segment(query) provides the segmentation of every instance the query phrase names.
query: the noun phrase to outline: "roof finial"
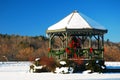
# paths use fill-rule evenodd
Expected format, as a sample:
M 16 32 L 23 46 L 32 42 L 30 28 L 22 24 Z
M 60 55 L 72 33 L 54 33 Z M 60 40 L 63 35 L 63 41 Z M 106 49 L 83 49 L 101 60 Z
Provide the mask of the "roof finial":
M 76 10 L 74 10 L 73 13 L 78 13 L 78 11 Z

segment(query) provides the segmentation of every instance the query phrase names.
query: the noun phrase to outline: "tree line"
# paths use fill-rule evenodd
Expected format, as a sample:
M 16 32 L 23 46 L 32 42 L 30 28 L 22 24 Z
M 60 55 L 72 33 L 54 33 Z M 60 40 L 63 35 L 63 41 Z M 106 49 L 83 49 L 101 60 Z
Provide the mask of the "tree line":
M 41 36 L 28 36 L 12 35 L 4 34 L 0 34 L 0 61 L 8 60 L 11 61 L 21 61 L 19 60 L 24 61 L 33 60 L 38 57 L 48 56 L 48 41 L 49 39 L 47 37 L 43 36 L 39 35 Z M 106 42 L 105 40 L 105 45 L 104 50 L 105 48 L 104 57 L 107 62 L 108 61 L 120 61 L 120 43 L 114 43 L 107 40 Z M 56 40 L 58 41 L 54 41 L 55 44 L 53 45 L 57 46 L 61 43 L 58 43 L 61 41 Z
M 27 60 L 32 60 L 37 57 L 47 56 L 48 40 L 46 37 L 42 36 L 34 36 L 36 37 L 26 36 L 14 35 L 0 34 L 0 59 L 1 61 L 5 60 L 5 56 L 8 60 L 13 61 L 22 60 L 26 61 Z

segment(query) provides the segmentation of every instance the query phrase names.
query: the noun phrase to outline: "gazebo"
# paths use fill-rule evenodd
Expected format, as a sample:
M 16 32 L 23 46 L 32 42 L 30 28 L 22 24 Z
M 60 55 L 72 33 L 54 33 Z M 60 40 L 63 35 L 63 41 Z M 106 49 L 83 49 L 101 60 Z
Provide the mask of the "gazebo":
M 49 57 L 53 57 L 59 59 L 67 58 L 65 59 L 77 58 L 84 57 L 84 59 L 90 59 L 95 58 L 100 59 L 104 59 L 104 34 L 107 33 L 107 29 L 103 28 L 103 26 L 102 26 L 93 20 L 81 13 L 75 10 L 70 14 L 55 24 L 49 27 L 46 32 L 49 37 L 49 54 L 48 52 Z M 61 45 L 58 47 L 54 47 L 54 39 L 57 38 L 58 38 Z

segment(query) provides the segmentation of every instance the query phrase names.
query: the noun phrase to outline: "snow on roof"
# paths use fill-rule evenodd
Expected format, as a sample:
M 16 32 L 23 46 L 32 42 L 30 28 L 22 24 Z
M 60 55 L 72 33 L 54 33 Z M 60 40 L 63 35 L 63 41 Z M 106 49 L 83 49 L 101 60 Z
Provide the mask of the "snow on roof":
M 77 13 L 79 12 L 75 10 L 76 11 L 74 11 L 70 14 L 55 24 L 49 27 L 48 30 L 48 31 L 50 30 L 54 30 L 69 29 L 94 29 L 92 28 L 97 29 L 105 29 L 105 28 L 90 18 L 81 13 Z

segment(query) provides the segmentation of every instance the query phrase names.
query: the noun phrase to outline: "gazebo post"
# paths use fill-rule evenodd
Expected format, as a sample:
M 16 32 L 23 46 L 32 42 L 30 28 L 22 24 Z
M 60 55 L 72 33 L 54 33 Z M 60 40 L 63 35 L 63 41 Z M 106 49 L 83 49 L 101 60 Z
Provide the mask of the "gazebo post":
M 49 48 L 51 48 L 51 34 L 49 34 Z
M 66 49 L 68 46 L 68 33 L 66 31 Z M 67 60 L 68 54 L 67 56 L 67 52 L 65 52 L 66 55 L 65 56 Z
M 63 37 L 62 44 L 62 48 L 65 48 L 64 41 L 65 43 L 66 37 L 65 33 L 62 33 Z
M 104 35 L 102 33 L 102 58 L 104 58 Z
M 49 34 L 49 50 L 48 57 L 50 57 L 51 53 L 51 34 Z
M 89 49 L 92 48 L 92 39 L 91 38 L 92 36 L 91 35 L 87 37 L 89 37 Z M 91 60 L 93 56 L 93 55 L 94 54 L 89 52 L 88 54 L 90 54 L 89 57 Z
M 51 54 L 52 57 L 54 55 L 51 53 L 52 45 L 52 40 L 54 36 L 54 34 L 49 34 L 49 50 L 50 48 L 49 58 Z
M 98 51 L 100 48 L 100 36 L 98 34 Z
M 92 36 L 89 36 L 89 48 L 93 47 L 92 46 L 92 38 L 91 40 Z

